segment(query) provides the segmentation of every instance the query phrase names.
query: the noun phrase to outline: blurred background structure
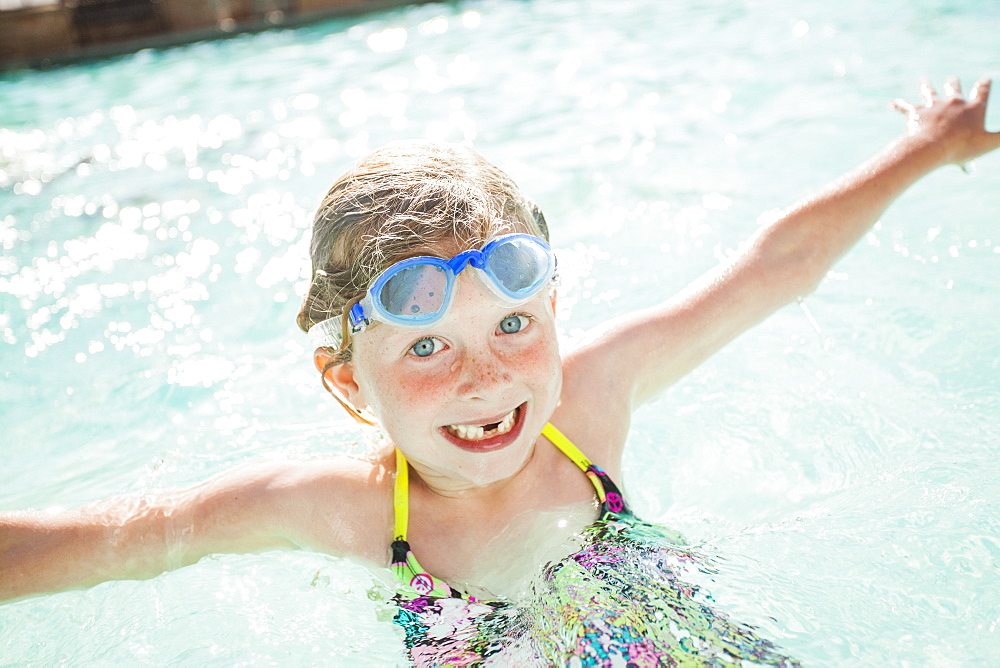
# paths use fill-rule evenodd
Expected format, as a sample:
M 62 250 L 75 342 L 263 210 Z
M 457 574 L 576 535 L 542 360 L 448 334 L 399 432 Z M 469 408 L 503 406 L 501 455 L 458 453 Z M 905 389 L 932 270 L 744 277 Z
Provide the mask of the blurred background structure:
M 148 47 L 158 47 L 245 32 L 251 32 L 281 25 L 296 25 L 332 16 L 372 11 L 405 4 L 419 4 L 422 0 L 0 0 L 0 68 L 41 66 L 129 52 Z

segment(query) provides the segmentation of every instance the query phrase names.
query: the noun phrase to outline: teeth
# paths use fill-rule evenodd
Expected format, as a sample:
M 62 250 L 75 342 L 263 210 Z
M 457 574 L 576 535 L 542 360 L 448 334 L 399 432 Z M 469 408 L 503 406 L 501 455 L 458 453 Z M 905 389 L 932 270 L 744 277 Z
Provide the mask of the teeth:
M 516 417 L 517 408 L 508 413 L 493 429 L 486 430 L 483 426 L 467 425 L 449 425 L 445 428 L 453 435 L 464 440 L 475 441 L 493 437 L 508 433 L 514 425 Z

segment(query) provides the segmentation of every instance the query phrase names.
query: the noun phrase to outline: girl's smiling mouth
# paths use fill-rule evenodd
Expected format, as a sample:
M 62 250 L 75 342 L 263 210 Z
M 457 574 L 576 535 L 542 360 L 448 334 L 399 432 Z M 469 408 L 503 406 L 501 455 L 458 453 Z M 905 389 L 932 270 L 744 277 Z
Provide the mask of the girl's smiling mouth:
M 500 449 L 514 442 L 521 432 L 526 404 L 521 404 L 505 415 L 499 417 L 492 421 L 479 424 L 453 424 L 440 427 L 439 431 L 452 443 L 465 450 L 477 452 L 486 452 Z

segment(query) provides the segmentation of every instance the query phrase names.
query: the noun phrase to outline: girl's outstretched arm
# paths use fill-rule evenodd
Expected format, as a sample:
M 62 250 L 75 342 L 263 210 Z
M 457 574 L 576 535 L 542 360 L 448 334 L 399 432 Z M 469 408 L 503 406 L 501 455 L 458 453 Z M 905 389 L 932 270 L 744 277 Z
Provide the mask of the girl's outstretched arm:
M 567 371 L 577 365 L 584 379 L 598 374 L 617 386 L 614 390 L 632 397 L 632 405 L 647 400 L 697 366 L 729 341 L 785 304 L 814 290 L 833 264 L 867 232 L 889 205 L 908 187 L 938 167 L 964 163 L 1000 147 L 1000 132 L 987 132 L 984 126 L 990 81 L 978 81 L 967 100 L 963 95 L 957 77 L 948 79 L 940 96 L 927 81 L 920 85 L 920 104 L 897 100 L 893 106 L 907 116 L 906 133 L 857 168 L 832 183 L 813 196 L 790 207 L 748 241 L 735 258 L 713 270 L 667 302 L 612 323 L 567 359 Z
M 143 579 L 192 563 L 211 553 L 243 553 L 285 548 L 318 547 L 334 554 L 358 552 L 348 533 L 336 531 L 336 526 L 349 524 L 357 492 L 354 488 L 357 478 L 321 462 L 287 462 L 244 466 L 189 488 L 165 492 L 148 497 L 126 496 L 101 501 L 73 510 L 0 512 L 0 601 L 36 594 L 91 586 L 104 581 L 118 579 Z M 333 514 L 333 519 L 324 517 L 324 509 Z M 337 522 L 340 512 L 348 517 Z

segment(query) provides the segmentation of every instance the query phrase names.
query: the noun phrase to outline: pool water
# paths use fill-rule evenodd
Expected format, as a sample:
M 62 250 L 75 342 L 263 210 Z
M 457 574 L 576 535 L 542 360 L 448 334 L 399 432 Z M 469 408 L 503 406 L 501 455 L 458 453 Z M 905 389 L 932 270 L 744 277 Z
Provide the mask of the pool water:
M 738 246 L 770 211 L 791 204 L 864 159 L 902 130 L 902 118 L 887 107 L 895 96 L 914 99 L 918 78 L 1000 76 L 1000 4 L 985 1 L 745 2 L 666 3 L 655 0 L 483 0 L 432 4 L 43 71 L 0 75 L 0 424 L 0 508 L 70 507 L 108 496 L 185 485 L 246 461 L 356 450 L 369 440 L 323 392 L 295 317 L 308 274 L 307 245 L 312 214 L 330 182 L 364 152 L 390 139 L 427 137 L 469 142 L 510 174 L 544 208 L 561 261 L 560 322 L 566 345 L 608 317 L 668 297 Z M 1000 652 L 1000 237 L 1000 154 L 977 160 L 971 176 L 943 168 L 909 191 L 801 307 L 793 304 L 741 338 L 637 414 L 625 458 L 625 488 L 638 514 L 680 531 L 718 566 L 710 588 L 717 605 L 808 665 L 986 665 Z M 380 621 L 379 587 L 370 570 L 310 552 L 215 557 L 145 582 L 117 582 L 0 606 L 0 663 L 15 665 L 400 664 L 404 659 L 394 625 Z M 999 98 L 986 124 L 1000 130 Z

